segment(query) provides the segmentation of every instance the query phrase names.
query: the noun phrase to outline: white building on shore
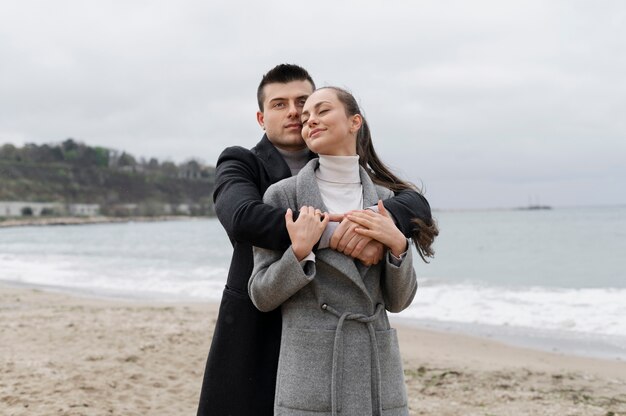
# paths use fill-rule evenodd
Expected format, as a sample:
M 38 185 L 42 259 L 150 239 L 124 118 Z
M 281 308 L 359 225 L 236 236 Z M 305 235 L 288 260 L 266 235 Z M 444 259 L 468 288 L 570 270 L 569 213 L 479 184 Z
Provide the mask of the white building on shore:
M 100 208 L 99 204 L 68 204 L 52 202 L 7 201 L 0 201 L 0 217 L 13 217 L 34 216 L 36 217 L 49 215 L 54 216 L 64 215 L 79 216 L 97 216 L 100 212 Z

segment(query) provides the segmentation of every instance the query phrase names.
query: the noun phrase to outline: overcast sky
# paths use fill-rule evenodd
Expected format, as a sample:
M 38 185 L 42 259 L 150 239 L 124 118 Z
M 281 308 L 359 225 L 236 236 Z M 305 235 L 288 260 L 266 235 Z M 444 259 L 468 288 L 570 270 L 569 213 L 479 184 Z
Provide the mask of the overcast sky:
M 318 84 L 347 87 L 357 96 L 368 119 L 379 155 L 401 176 L 422 186 L 433 208 L 454 209 L 526 206 L 529 202 L 563 206 L 626 204 L 626 4 L 622 1 L 359 1 L 321 0 L 313 2 L 273 1 L 251 2 L 191 0 L 173 1 L 101 0 L 0 0 L 0 143 L 54 143 L 70 137 L 86 143 L 179 162 L 194 156 L 212 165 L 224 147 L 236 144 L 251 148 L 263 134 L 256 122 L 255 90 L 263 73 L 278 63 L 297 63 L 307 68 Z

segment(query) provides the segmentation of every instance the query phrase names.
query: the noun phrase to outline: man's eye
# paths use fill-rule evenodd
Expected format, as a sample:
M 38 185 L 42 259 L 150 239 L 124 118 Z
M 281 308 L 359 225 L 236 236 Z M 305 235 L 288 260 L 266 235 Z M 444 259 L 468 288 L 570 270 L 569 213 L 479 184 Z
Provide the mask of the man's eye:
M 275 108 L 279 108 L 284 106 L 284 103 L 276 103 L 272 106 Z

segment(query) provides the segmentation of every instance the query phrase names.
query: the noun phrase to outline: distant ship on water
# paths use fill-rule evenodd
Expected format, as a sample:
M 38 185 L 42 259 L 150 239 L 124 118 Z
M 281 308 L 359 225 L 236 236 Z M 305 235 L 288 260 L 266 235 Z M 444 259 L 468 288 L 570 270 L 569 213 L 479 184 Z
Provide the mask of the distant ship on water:
M 551 210 L 552 208 L 551 206 L 545 205 L 529 205 L 525 207 L 520 207 L 516 209 L 523 210 Z
M 533 203 L 531 199 L 529 197 L 529 202 L 527 206 L 523 207 L 516 208 L 516 209 L 521 210 L 550 210 L 553 208 L 552 207 L 548 205 L 542 204 L 539 202 L 538 198 L 536 198 L 536 202 Z

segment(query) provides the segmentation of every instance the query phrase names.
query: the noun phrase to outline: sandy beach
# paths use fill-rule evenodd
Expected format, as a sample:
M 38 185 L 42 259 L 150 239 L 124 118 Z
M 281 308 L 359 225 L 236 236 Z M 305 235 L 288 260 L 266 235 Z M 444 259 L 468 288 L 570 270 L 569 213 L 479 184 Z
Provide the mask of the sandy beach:
M 0 415 L 194 415 L 217 309 L 216 305 L 207 303 L 169 304 L 122 300 L 103 300 L 0 285 Z M 508 346 L 489 340 L 460 335 L 422 330 L 402 326 L 399 331 L 412 415 L 560 415 L 609 416 L 626 415 L 626 363 L 562 355 Z

